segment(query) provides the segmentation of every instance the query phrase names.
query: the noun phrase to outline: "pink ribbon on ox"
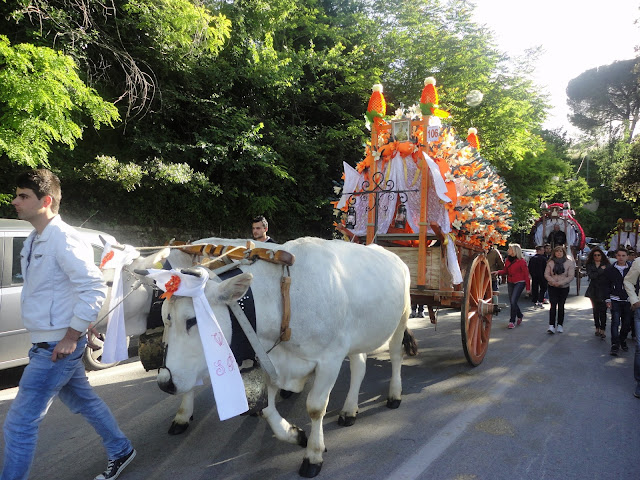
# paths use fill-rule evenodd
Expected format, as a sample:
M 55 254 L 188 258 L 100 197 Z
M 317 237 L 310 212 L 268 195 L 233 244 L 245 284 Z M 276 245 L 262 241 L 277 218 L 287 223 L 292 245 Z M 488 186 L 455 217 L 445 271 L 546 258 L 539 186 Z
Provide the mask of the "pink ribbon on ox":
M 235 358 L 221 329 L 205 295 L 205 287 L 209 278 L 208 272 L 203 269 L 200 277 L 183 273 L 177 270 L 164 270 L 150 269 L 148 276 L 154 279 L 159 288 L 166 291 L 167 285 L 175 275 L 180 279 L 178 288 L 174 290 L 176 282 L 172 281 L 174 295 L 192 298 L 199 332 L 212 385 L 213 391 L 220 420 L 225 420 L 243 413 L 249 409 L 243 381 Z

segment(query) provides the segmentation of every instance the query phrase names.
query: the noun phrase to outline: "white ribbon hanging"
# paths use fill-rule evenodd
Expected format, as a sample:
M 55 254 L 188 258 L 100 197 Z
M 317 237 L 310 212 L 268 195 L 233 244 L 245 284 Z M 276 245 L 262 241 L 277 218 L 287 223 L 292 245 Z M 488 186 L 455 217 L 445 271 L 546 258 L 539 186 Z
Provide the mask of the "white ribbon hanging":
M 221 329 L 205 295 L 205 289 L 209 276 L 207 271 L 203 269 L 200 277 L 183 273 L 177 270 L 164 270 L 150 269 L 148 276 L 154 279 L 158 287 L 166 292 L 180 296 L 192 298 L 199 332 L 211 381 L 217 408 L 220 420 L 225 420 L 245 412 L 249 409 L 243 381 L 235 358 Z
M 122 268 L 127 265 L 131 264 L 140 254 L 135 248 L 129 245 L 125 245 L 124 249 L 118 248 L 114 248 L 111 244 L 107 242 L 104 248 L 100 265 L 101 269 L 114 269 L 114 273 L 109 308 L 110 312 L 109 314 L 105 341 L 103 345 L 102 362 L 107 363 L 119 362 L 128 359 L 128 353 L 127 338 L 124 318 Z

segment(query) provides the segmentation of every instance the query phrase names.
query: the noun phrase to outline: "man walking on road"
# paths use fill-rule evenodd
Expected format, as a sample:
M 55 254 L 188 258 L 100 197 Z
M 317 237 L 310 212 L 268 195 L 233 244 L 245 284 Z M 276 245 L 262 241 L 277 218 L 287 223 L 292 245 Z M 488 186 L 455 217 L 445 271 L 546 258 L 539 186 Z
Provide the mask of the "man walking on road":
M 7 414 L 4 425 L 4 464 L 0 480 L 27 480 L 34 458 L 39 426 L 56 395 L 74 413 L 81 413 L 101 437 L 109 458 L 107 469 L 93 480 L 116 479 L 136 455 L 131 443 L 119 428 L 110 410 L 89 384 L 82 359 L 87 342 L 85 334 L 90 324 L 95 321 L 106 295 L 106 288 L 100 272 L 94 263 L 92 248 L 81 239 L 75 229 L 63 222 L 57 213 L 61 198 L 59 178 L 49 170 L 39 169 L 24 173 L 17 178 L 16 198 L 12 202 L 20 218 L 31 223 L 35 229 L 26 240 L 20 255 L 24 281 L 21 297 L 21 308 L 24 325 L 30 333 L 33 345 L 29 352 L 29 363 L 22 374 L 18 392 Z
M 611 349 L 610 354 L 614 356 L 618 354 L 620 348 L 624 351 L 628 351 L 626 339 L 630 331 L 631 309 L 630 311 L 629 297 L 623 285 L 623 280 L 627 274 L 630 268 L 627 262 L 627 252 L 625 248 L 621 246 L 616 250 L 616 262 L 605 269 L 603 287 L 607 308 L 611 308 Z
M 544 246 L 538 245 L 536 248 L 536 253 L 529 261 L 528 268 L 531 278 L 531 293 L 532 301 L 536 308 L 543 308 L 544 295 L 547 289 L 547 282 L 544 276 L 547 260 L 544 254 Z
M 628 295 L 633 313 L 633 321 L 635 325 L 635 331 L 640 333 L 640 301 L 638 296 L 640 288 L 640 258 L 636 258 L 624 279 L 624 287 Z M 640 399 L 640 335 L 636 334 L 635 345 L 634 368 L 634 377 L 636 382 L 636 386 L 634 396 Z

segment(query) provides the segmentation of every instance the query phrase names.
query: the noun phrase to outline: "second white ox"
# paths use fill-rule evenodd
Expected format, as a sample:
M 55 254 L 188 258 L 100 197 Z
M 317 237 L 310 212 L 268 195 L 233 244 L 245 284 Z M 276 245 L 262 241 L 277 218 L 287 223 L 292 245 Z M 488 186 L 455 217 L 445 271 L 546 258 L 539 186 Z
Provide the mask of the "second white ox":
M 277 438 L 290 443 L 306 446 L 306 452 L 299 474 L 311 478 L 320 472 L 325 448 L 322 423 L 329 397 L 345 357 L 350 358 L 351 378 L 350 388 L 341 414 L 342 418 L 355 418 L 358 409 L 357 398 L 366 367 L 366 354 L 388 341 L 392 370 L 387 406 L 397 408 L 401 399 L 401 383 L 402 343 L 408 317 L 411 310 L 409 288 L 410 281 L 408 268 L 399 257 L 375 245 L 363 246 L 340 241 L 330 241 L 313 238 L 301 238 L 272 248 L 285 250 L 295 255 L 296 261 L 291 270 L 291 340 L 277 344 L 269 354 L 278 374 L 277 384 L 265 375 L 268 392 L 268 406 L 261 411 Z M 278 342 L 282 316 L 282 306 L 280 286 L 283 267 L 262 261 L 242 268 L 245 273 L 221 282 L 214 278 L 208 282 L 205 293 L 227 339 L 231 340 L 231 321 L 227 306 L 243 297 L 251 285 L 256 307 L 257 336 L 268 350 Z M 162 389 L 171 393 L 190 393 L 198 380 L 208 374 L 191 298 L 173 296 L 162 308 L 167 344 L 165 367 L 159 370 L 158 383 Z M 275 397 L 279 388 L 300 393 L 311 374 L 316 374 L 305 404 L 312 423 L 308 440 L 302 430 L 283 419 L 276 409 Z

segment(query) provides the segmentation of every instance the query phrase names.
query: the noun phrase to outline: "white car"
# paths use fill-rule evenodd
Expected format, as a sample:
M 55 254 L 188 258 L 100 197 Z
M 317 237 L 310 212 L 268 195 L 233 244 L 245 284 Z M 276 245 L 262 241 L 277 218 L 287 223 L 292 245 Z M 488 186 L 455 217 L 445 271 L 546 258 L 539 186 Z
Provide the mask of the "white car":
M 523 256 L 525 260 L 527 263 L 528 264 L 530 259 L 536 254 L 536 250 L 534 249 L 525 249 L 523 248 L 522 250 Z
M 23 281 L 20 262 L 20 252 L 27 237 L 33 229 L 32 225 L 26 221 L 10 219 L 0 219 L 0 370 L 25 365 L 29 362 L 28 352 L 32 345 L 29 334 L 22 324 L 20 305 L 20 299 Z M 100 264 L 103 248 L 100 236 L 112 244 L 117 243 L 114 237 L 108 234 L 94 230 L 82 228 L 76 228 L 94 249 L 94 259 L 96 266 Z M 99 367 L 99 353 L 91 352 L 85 354 L 84 360 L 87 367 L 95 369 Z

